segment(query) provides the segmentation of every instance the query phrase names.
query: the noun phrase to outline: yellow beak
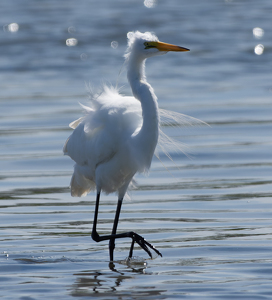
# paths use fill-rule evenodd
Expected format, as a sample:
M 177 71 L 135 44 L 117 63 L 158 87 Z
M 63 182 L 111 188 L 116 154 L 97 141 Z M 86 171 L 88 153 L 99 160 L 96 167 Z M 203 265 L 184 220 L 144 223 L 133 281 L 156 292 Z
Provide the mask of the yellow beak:
M 156 45 L 155 45 L 158 50 L 161 51 L 166 51 L 164 52 L 173 51 L 177 52 L 186 51 L 190 51 L 189 49 L 182 47 L 166 43 L 160 42 L 155 42 Z

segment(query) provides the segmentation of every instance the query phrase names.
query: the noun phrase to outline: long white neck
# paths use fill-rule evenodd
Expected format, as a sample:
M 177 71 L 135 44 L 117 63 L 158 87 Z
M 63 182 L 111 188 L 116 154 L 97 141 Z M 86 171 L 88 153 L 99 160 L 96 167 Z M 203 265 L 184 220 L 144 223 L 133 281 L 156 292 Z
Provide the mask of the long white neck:
M 159 119 L 157 99 L 153 89 L 149 83 L 147 83 L 145 76 L 145 59 L 134 57 L 129 57 L 128 62 L 128 71 L 127 76 L 131 86 L 134 97 L 138 99 L 141 103 L 142 109 L 143 122 L 142 126 L 140 130 L 134 139 L 138 154 L 143 164 L 143 170 L 141 171 L 147 170 L 150 166 L 151 162 L 157 143 L 158 139 L 159 125 Z

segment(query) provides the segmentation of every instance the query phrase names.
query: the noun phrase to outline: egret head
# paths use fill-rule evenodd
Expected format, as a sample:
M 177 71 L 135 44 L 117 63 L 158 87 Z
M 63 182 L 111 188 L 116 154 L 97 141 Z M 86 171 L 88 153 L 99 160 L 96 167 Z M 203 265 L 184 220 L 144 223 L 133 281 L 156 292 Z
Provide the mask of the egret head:
M 127 34 L 128 40 L 128 48 L 126 52 L 125 57 L 127 60 L 131 55 L 135 55 L 142 59 L 146 59 L 146 58 L 167 53 L 169 51 L 181 52 L 182 51 L 189 51 L 189 49 L 161 42 L 158 40 L 157 36 L 150 32 L 142 33 L 138 31 L 134 32 L 130 32 Z

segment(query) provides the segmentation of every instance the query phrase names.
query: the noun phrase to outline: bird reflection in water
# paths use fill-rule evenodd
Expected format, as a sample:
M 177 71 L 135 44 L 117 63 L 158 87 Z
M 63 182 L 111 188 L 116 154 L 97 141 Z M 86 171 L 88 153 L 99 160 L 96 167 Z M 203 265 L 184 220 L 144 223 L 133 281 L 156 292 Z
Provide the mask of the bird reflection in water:
M 84 296 L 93 296 L 105 297 L 109 297 L 114 295 L 119 297 L 132 296 L 134 295 L 140 297 L 155 296 L 159 296 L 166 291 L 159 290 L 154 286 L 146 286 L 143 291 L 142 288 L 138 290 L 136 288 L 130 291 L 123 290 L 122 285 L 123 282 L 134 280 L 137 274 L 146 274 L 146 270 L 147 264 L 143 264 L 137 268 L 129 268 L 129 267 L 122 272 L 116 270 L 113 262 L 110 262 L 110 269 L 115 272 L 100 271 L 94 272 L 84 271 L 74 274 L 76 277 L 76 282 L 71 286 L 70 294 L 75 297 Z

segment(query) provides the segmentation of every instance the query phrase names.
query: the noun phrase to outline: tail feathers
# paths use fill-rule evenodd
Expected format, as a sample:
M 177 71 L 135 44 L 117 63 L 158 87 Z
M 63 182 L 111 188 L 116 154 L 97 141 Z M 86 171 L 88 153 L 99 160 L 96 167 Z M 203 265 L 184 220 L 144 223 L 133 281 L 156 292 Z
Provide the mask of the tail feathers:
M 74 197 L 83 197 L 87 195 L 90 191 L 95 189 L 95 183 L 92 181 L 88 179 L 79 172 L 75 166 L 73 177 L 72 175 L 71 184 L 71 195 Z

